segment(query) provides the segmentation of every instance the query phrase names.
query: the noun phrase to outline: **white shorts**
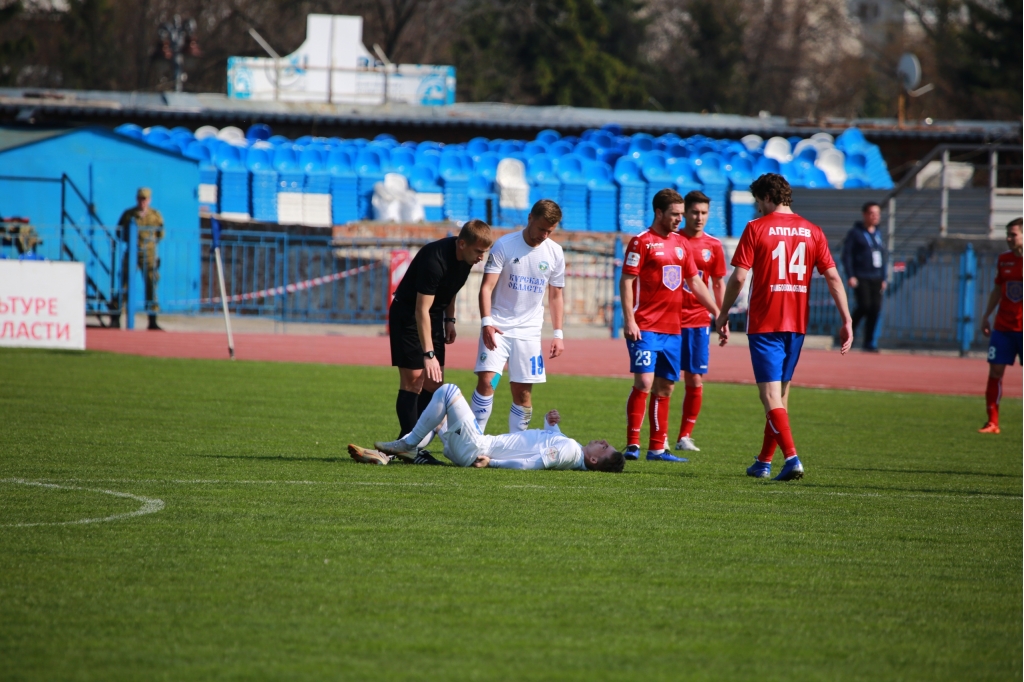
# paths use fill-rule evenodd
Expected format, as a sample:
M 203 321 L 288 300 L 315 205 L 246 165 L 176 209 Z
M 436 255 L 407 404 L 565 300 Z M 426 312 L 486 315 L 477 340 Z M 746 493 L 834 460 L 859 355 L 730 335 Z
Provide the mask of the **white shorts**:
M 492 372 L 501 374 L 507 361 L 509 367 L 508 378 L 512 383 L 546 383 L 545 366 L 540 337 L 525 339 L 506 337 L 500 334 L 495 334 L 496 346 L 495 350 L 489 350 L 483 345 L 482 334 L 478 342 L 477 362 L 473 372 Z

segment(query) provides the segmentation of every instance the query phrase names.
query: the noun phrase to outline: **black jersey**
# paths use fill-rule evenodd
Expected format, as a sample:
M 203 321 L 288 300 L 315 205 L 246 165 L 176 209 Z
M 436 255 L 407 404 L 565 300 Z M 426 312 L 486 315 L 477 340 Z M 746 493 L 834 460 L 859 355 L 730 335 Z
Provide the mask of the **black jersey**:
M 435 297 L 430 309 L 431 315 L 441 315 L 467 281 L 472 265 L 456 258 L 456 237 L 447 237 L 426 245 L 416 254 L 395 293 L 393 305 L 414 314 L 417 294 L 431 295 Z

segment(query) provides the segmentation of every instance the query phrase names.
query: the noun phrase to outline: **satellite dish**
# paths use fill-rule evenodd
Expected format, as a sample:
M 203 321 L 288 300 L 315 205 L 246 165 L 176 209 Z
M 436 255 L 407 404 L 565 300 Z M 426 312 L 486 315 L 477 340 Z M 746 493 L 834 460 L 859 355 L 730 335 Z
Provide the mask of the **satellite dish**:
M 908 91 L 913 91 L 919 85 L 922 75 L 921 65 L 917 57 L 911 53 L 904 53 L 899 59 L 897 71 L 897 76 L 904 89 Z

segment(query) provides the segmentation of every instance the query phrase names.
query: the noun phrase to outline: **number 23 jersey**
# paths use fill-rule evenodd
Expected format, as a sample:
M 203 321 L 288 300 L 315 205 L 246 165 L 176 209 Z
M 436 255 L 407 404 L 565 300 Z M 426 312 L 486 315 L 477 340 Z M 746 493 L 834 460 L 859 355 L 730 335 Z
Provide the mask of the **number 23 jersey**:
M 634 307 L 634 318 L 641 332 L 646 331 L 678 335 L 680 331 L 683 287 L 685 281 L 697 275 L 698 271 L 690 251 L 688 240 L 674 232 L 662 237 L 649 230 L 634 236 L 627 246 L 622 270 L 623 274 L 636 276 L 633 285 Z
M 835 265 L 824 234 L 819 227 L 796 214 L 776 212 L 748 223 L 731 260 L 732 266 L 752 270 L 747 317 L 747 333 L 795 332 L 802 334 L 806 333 L 809 311 L 809 289 L 814 267 L 822 274 Z

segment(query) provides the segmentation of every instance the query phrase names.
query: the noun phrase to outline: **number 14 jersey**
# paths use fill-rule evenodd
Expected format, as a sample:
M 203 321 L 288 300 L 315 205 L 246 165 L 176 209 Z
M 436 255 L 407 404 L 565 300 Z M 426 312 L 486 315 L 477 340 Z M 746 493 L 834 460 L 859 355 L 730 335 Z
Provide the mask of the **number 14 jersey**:
M 795 332 L 802 334 L 806 333 L 809 311 L 809 292 L 812 273 L 815 267 L 821 274 L 835 266 L 825 236 L 819 227 L 796 214 L 775 212 L 747 224 L 731 262 L 733 266 L 752 270 L 747 317 L 747 333 Z

